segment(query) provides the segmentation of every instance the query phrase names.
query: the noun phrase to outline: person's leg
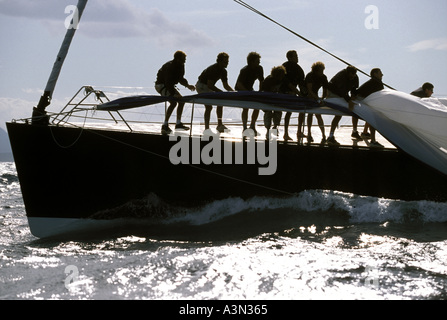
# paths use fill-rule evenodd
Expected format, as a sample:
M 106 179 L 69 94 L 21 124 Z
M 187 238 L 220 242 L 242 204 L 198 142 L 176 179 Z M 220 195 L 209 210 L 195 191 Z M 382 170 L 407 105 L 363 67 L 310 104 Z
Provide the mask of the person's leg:
M 371 142 L 377 141 L 376 140 L 376 130 L 372 127 L 370 127 L 371 137 Z
M 178 104 L 177 111 L 177 124 L 181 123 L 181 119 L 185 103 L 182 102 Z
M 337 127 L 341 119 L 341 116 L 335 116 L 333 120 L 332 120 L 330 132 L 329 136 L 327 140 L 328 144 L 331 145 L 339 145 L 339 144 L 335 139 L 334 134 Z
M 288 130 L 291 116 L 292 113 L 291 112 L 287 112 L 284 119 L 284 139 L 285 141 L 292 140 L 288 134 Z
M 246 108 L 243 108 L 242 112 L 242 116 L 243 130 L 247 129 L 248 115 L 248 111 L 250 111 Z
M 264 111 L 264 127 L 265 125 L 266 129 L 270 129 L 271 128 L 272 116 L 272 111 Z
M 183 111 L 183 110 L 185 103 L 179 103 L 177 109 L 177 119 L 175 129 L 178 130 L 189 130 L 190 128 L 186 126 L 182 123 L 181 119 Z
M 223 111 L 223 107 L 221 106 L 217 106 L 216 111 L 216 113 L 218 121 L 218 126 L 222 125 L 223 123 L 222 124 Z
M 353 140 L 361 141 L 362 139 L 358 132 L 358 120 L 360 120 L 356 117 L 352 117 L 353 130 L 352 131 L 351 138 L 353 138 Z
M 334 137 L 334 135 L 336 128 L 337 128 L 340 121 L 342 117 L 343 116 L 335 116 L 332 121 L 331 124 L 330 134 L 329 137 Z
M 256 123 L 259 115 L 259 111 L 258 109 L 254 109 L 252 113 L 250 128 L 254 131 L 255 136 L 259 135 L 258 134 L 258 132 L 256 130 Z
M 253 109 L 251 120 L 251 123 L 250 128 L 255 129 L 256 127 L 256 123 L 258 119 L 259 114 L 259 110 L 257 109 Z
M 365 123 L 365 124 L 362 134 L 363 139 L 364 137 L 368 137 L 369 136 L 368 131 L 370 128 L 370 127 L 369 123 Z
M 312 138 L 311 128 L 312 130 L 313 120 L 313 114 L 308 114 L 307 122 L 308 130 L 308 134 L 307 136 L 308 140 L 312 140 L 312 141 L 308 141 L 311 142 L 314 140 Z
M 324 123 L 322 116 L 319 114 L 316 115 L 316 116 L 320 130 L 322 134 L 322 140 L 326 140 L 325 130 Z
M 166 111 L 165 116 L 164 123 L 162 124 L 167 125 L 168 125 L 169 120 L 173 112 L 173 111 L 177 105 L 177 103 L 175 102 L 170 102 L 170 104 Z
M 307 114 L 303 113 L 299 113 L 298 120 L 297 137 L 299 143 L 302 138 L 306 137 L 304 133 L 304 131 L 305 115 Z
M 376 132 L 375 128 L 371 127 L 370 128 L 371 136 L 371 140 L 369 146 L 371 147 L 380 148 L 384 148 L 384 146 L 377 141 L 376 140 Z
M 209 129 L 209 127 L 211 112 L 213 107 L 210 105 L 205 105 L 205 111 L 204 115 L 205 125 L 205 130 Z
M 358 123 L 358 118 L 356 117 L 352 117 L 353 132 L 357 132 L 358 130 L 357 131 Z
M 218 119 L 217 131 L 221 133 L 225 133 L 223 132 L 228 131 L 230 130 L 224 125 L 222 120 L 223 116 L 223 107 L 221 106 L 217 106 L 216 110 L 216 114 Z
M 282 116 L 282 112 L 280 111 L 274 111 L 272 117 L 273 115 L 273 129 L 277 130 L 276 131 L 276 135 L 279 136 L 279 130 L 278 128 L 280 125 L 281 120 Z

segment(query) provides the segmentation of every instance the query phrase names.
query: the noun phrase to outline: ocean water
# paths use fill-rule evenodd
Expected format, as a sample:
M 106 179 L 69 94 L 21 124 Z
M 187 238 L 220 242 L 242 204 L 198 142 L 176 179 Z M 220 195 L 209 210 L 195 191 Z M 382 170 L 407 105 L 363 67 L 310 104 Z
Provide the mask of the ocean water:
M 447 299 L 447 204 L 422 201 L 410 202 L 382 199 L 328 191 L 308 191 L 286 199 L 255 198 L 247 201 L 232 199 L 217 201 L 195 211 L 154 223 L 124 225 L 76 239 L 37 239 L 30 232 L 28 226 L 16 171 L 13 163 L 0 163 L 0 300 L 76 299 L 165 300 L 188 301 L 215 300 L 245 301 L 260 300 L 259 304 L 268 306 L 269 300 L 344 299 L 410 300 Z M 182 313 L 175 308 L 172 313 Z

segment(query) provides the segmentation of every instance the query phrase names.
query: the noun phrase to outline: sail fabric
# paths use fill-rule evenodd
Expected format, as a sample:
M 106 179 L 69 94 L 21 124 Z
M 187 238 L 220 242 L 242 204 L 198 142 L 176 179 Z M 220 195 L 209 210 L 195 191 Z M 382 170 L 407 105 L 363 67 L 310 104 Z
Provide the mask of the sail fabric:
M 209 105 L 216 105 L 232 107 L 247 108 L 263 110 L 278 110 L 292 112 L 309 112 L 322 114 L 339 115 L 353 114 L 344 106 L 328 103 L 323 107 L 313 99 L 293 95 L 264 92 L 242 92 L 216 92 L 185 96 L 180 98 L 145 95 L 120 98 L 97 106 L 97 110 L 112 111 L 116 111 L 146 106 L 171 101 L 200 104 Z
M 143 95 L 137 96 L 132 96 L 121 98 L 105 103 L 101 104 L 96 107 L 97 110 L 110 111 L 117 111 L 136 108 L 162 103 L 166 102 L 170 100 L 166 97 L 161 96 Z
M 447 175 L 447 99 L 426 98 L 422 99 L 402 92 L 386 89 L 372 94 L 363 100 L 358 102 L 353 111 L 361 118 L 370 124 L 386 138 L 397 147 L 414 157 Z M 332 103 L 336 103 L 342 105 L 347 105 L 342 99 L 329 99 Z

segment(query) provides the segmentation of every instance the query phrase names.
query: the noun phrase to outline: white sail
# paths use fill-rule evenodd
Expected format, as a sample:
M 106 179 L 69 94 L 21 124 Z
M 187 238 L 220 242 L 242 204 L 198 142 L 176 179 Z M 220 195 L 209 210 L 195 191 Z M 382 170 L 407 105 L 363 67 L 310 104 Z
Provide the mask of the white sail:
M 385 137 L 396 146 L 421 161 L 447 175 L 447 100 L 431 98 L 429 99 L 422 99 L 403 92 L 386 89 L 372 94 L 363 100 L 358 102 L 353 111 L 374 127 Z M 347 104 L 341 100 L 329 99 L 332 103 Z

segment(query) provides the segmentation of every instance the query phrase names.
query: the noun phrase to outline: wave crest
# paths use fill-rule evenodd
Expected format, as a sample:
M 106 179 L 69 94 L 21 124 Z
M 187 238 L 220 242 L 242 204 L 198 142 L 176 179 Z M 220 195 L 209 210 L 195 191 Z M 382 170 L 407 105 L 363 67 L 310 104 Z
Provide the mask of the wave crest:
M 200 207 L 190 208 L 172 206 L 153 194 L 149 195 L 145 199 L 135 200 L 116 208 L 99 212 L 92 217 L 96 219 L 131 218 L 147 218 L 163 224 L 185 223 L 191 225 L 202 225 L 218 221 L 227 217 L 234 216 L 243 212 L 269 212 L 273 215 L 277 212 L 287 210 L 290 214 L 311 216 L 315 213 L 315 220 L 322 214 L 327 217 L 332 215 L 336 216 L 340 214 L 347 215 L 349 222 L 354 224 L 391 221 L 397 223 L 412 223 L 447 222 L 447 203 L 442 203 L 426 201 L 404 201 L 362 196 L 335 191 L 319 190 L 308 190 L 294 196 L 285 198 L 255 197 L 249 199 L 231 198 L 213 201 L 206 205 Z

